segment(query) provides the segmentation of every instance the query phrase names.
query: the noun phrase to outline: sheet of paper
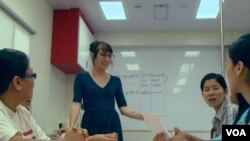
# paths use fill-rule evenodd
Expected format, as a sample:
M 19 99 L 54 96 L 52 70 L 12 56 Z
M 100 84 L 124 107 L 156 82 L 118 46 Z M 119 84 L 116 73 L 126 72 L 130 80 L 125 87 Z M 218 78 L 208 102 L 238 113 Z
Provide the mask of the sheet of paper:
M 168 139 L 169 137 L 170 139 L 171 135 L 162 124 L 159 117 L 155 115 L 149 114 L 143 114 L 143 116 L 144 120 L 149 127 L 152 132 L 154 135 L 154 136 L 159 133 L 164 132 L 167 136 Z

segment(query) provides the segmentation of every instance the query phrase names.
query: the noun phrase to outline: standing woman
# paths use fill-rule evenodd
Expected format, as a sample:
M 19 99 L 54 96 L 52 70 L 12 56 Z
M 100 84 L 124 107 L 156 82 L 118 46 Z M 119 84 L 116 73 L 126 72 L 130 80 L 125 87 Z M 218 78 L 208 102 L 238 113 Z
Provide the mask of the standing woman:
M 80 110 L 81 106 L 81 102 L 83 99 L 84 112 L 82 120 L 81 127 L 87 129 L 90 135 L 111 133 L 112 132 L 118 132 L 118 141 L 123 141 L 122 129 L 120 119 L 118 114 L 115 109 L 115 100 L 117 104 L 122 115 L 139 120 L 143 120 L 142 114 L 133 110 L 128 108 L 127 104 L 122 88 L 121 80 L 116 76 L 111 75 L 106 71 L 112 62 L 113 56 L 113 52 L 112 48 L 108 43 L 101 41 L 94 41 L 90 46 L 89 50 L 91 54 L 91 57 L 93 65 L 93 69 L 88 72 L 83 72 L 78 74 L 75 79 L 74 86 L 74 96 L 72 105 L 71 109 L 70 122 L 70 127 L 75 126 Z

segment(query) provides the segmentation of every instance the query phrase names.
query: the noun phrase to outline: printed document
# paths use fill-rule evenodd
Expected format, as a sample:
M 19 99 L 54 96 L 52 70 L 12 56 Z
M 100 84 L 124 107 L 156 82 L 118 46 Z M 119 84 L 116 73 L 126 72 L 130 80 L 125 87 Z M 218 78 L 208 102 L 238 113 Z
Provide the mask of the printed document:
M 169 137 L 170 139 L 171 135 L 162 124 L 159 117 L 155 115 L 149 114 L 143 114 L 143 116 L 144 120 L 149 127 L 152 132 L 154 135 L 154 136 L 159 133 L 164 132 L 167 136 L 168 139 Z

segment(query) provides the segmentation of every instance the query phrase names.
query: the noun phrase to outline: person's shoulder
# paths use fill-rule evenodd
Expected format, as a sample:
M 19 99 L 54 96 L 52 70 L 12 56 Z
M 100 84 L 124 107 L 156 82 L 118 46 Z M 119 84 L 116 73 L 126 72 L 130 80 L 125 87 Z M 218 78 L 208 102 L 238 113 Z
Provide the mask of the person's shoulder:
M 120 78 L 118 76 L 114 75 L 112 75 L 110 74 L 111 79 L 115 80 L 116 81 L 120 81 Z
M 8 114 L 8 108 L 3 104 L 1 100 L 0 101 L 0 112 L 4 114 Z
M 237 125 L 245 125 L 246 124 L 246 120 L 248 116 L 248 113 L 250 109 L 250 107 L 247 109 L 246 109 L 240 117 L 240 118 L 236 124 Z M 249 122 L 248 121 L 248 123 L 249 123 Z
M 88 75 L 90 73 L 86 71 L 82 71 L 82 72 L 77 73 L 77 77 L 79 74 L 80 76 L 84 75 Z
M 88 76 L 89 74 L 89 72 L 85 71 L 83 72 L 81 72 L 76 75 L 76 78 L 84 78 Z
M 224 106 L 223 107 L 227 108 L 225 109 L 229 109 L 233 110 L 238 109 L 238 106 L 234 104 L 230 101 L 226 99 L 225 100 L 223 104 Z
M 230 115 L 236 116 L 236 115 L 238 112 L 238 106 L 227 100 L 225 100 L 225 104 L 227 105 L 225 105 L 228 117 L 229 116 L 232 116 Z
M 0 110 L 3 110 L 4 108 L 4 106 L 1 100 L 0 101 Z
M 232 103 L 232 109 L 233 113 L 237 113 L 239 108 L 239 106 Z
M 220 134 L 219 136 L 212 139 L 210 140 L 213 141 L 221 141 L 222 140 L 222 136 Z

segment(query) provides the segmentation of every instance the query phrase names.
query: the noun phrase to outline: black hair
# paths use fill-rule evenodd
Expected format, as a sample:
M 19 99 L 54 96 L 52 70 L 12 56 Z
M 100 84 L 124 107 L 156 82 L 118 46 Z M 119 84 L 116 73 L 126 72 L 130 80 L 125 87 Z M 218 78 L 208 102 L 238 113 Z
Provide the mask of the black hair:
M 239 120 L 243 113 L 249 108 L 249 104 L 248 103 L 245 99 L 241 93 L 237 93 L 236 96 L 237 96 L 238 104 L 239 104 L 238 107 L 238 111 L 233 123 L 234 126 Z
M 234 42 L 232 44 L 229 48 L 228 50 L 229 56 L 231 59 L 234 65 L 235 65 L 240 61 L 242 61 L 246 67 L 250 68 L 250 34 L 245 34 L 247 35 L 244 35 L 240 37 Z
M 231 59 L 234 65 L 235 65 L 240 61 L 242 61 L 246 67 L 250 70 L 250 35 L 249 33 L 244 35 L 243 35 L 240 37 L 234 42 L 232 44 L 229 48 L 228 51 L 229 56 Z M 249 72 L 246 78 L 247 83 L 250 84 L 250 74 Z
M 108 53 L 106 52 L 113 54 L 113 50 L 110 44 L 107 43 L 103 41 L 95 41 L 91 43 L 89 49 L 89 50 L 92 54 L 93 55 L 92 58 L 93 64 L 94 62 L 94 61 L 97 57 L 98 52 L 101 50 L 105 53 Z
M 201 91 L 203 91 L 205 83 L 207 80 L 215 79 L 222 87 L 224 90 L 227 89 L 227 85 L 223 76 L 219 74 L 213 73 L 209 73 L 205 75 L 201 80 L 200 87 Z
M 26 76 L 26 72 L 29 66 L 29 60 L 26 54 L 20 51 L 12 49 L 6 49 L 6 48 L 0 50 L 0 95 L 1 95 L 8 89 L 9 85 L 13 79 L 14 76 L 18 76 L 22 78 L 23 78 Z

